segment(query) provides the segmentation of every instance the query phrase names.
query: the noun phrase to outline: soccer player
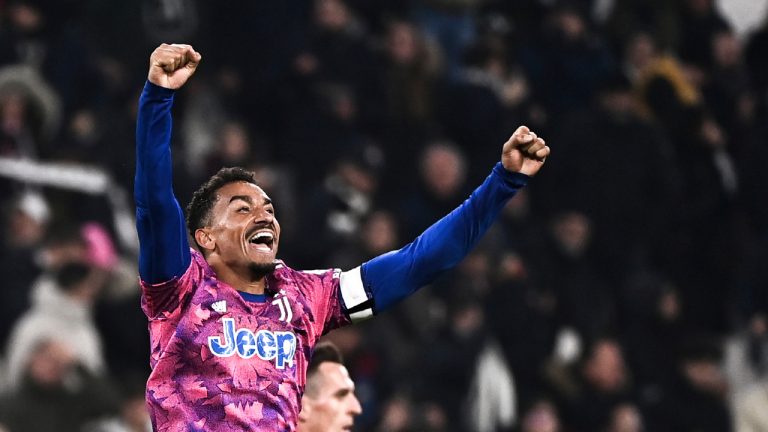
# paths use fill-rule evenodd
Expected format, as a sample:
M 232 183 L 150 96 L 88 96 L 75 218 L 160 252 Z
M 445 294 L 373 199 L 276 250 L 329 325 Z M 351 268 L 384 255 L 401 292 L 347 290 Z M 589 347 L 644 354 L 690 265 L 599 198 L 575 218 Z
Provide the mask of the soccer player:
M 299 416 L 298 432 L 340 432 L 353 429 L 354 417 L 362 413 L 362 408 L 354 392 L 355 386 L 347 370 L 343 364 L 342 357 L 336 346 L 328 342 L 320 342 L 314 349 L 306 374 L 306 384 Z
M 273 202 L 247 171 L 239 168 L 223 168 L 196 191 L 189 205 L 186 219 L 172 191 L 171 154 L 171 110 L 175 91 L 182 87 L 200 65 L 201 55 L 188 45 L 162 45 L 150 57 L 148 78 L 139 101 L 136 137 L 137 151 L 135 186 L 137 226 L 140 242 L 139 270 L 142 288 L 142 307 L 149 320 L 152 371 L 147 384 L 147 401 L 154 428 L 158 431 L 224 430 L 289 431 L 296 430 L 310 353 L 320 336 L 329 330 L 365 319 L 388 308 L 461 261 L 490 226 L 509 198 L 540 169 L 550 150 L 543 141 L 525 127 L 520 127 L 502 147 L 502 157 L 482 185 L 460 206 L 401 249 L 381 255 L 351 270 L 297 271 L 276 258 L 281 233 Z M 187 228 L 195 242 L 196 250 L 189 248 Z

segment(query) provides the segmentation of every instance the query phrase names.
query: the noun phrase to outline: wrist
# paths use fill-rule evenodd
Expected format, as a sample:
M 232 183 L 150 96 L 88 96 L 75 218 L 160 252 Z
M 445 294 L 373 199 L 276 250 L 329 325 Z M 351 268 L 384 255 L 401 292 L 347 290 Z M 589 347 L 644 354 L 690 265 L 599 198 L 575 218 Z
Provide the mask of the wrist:
M 168 96 L 172 96 L 176 94 L 176 90 L 168 88 L 169 87 L 164 87 L 151 81 L 151 80 L 147 79 L 147 81 L 144 85 L 144 91 L 159 95 Z
M 144 94 L 154 98 L 161 99 L 167 99 L 172 98 L 175 94 L 175 90 L 160 86 L 154 83 L 148 79 L 145 84 L 144 89 Z
M 492 172 L 499 177 L 506 183 L 516 188 L 520 188 L 525 186 L 531 178 L 530 176 L 521 172 L 517 172 L 511 171 L 505 168 L 501 161 L 497 163 L 494 167 Z

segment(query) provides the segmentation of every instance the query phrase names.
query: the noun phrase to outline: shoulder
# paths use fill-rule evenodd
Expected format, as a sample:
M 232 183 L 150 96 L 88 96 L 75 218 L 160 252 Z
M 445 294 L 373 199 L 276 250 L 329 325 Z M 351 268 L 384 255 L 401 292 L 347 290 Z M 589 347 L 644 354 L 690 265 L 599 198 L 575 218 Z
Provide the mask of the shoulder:
M 190 251 L 191 259 L 188 267 L 183 274 L 165 282 L 152 283 L 142 280 L 140 281 L 143 288 L 151 290 L 161 289 L 170 285 L 177 285 L 181 284 L 185 281 L 197 281 L 206 276 L 212 277 L 216 275 L 201 253 L 190 247 Z
M 297 292 L 297 294 L 312 300 L 328 297 L 337 285 L 338 287 L 341 270 L 337 269 L 326 269 L 298 270 L 291 268 L 280 261 L 272 276 L 277 279 L 278 285 L 289 287 Z
M 298 270 L 287 266 L 284 262 L 280 261 L 275 270 L 275 275 L 279 277 L 293 279 L 297 284 L 306 283 L 310 283 L 314 284 L 319 283 L 325 283 L 339 278 L 341 270 L 336 268 L 324 269 Z

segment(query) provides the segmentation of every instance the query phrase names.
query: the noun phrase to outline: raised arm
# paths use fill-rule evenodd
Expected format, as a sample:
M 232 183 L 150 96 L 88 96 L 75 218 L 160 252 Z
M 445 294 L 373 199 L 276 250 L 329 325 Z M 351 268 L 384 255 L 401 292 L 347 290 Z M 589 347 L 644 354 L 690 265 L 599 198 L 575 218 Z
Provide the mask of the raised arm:
M 194 72 L 202 57 L 188 45 L 171 45 L 163 44 L 154 51 L 150 58 L 148 78 L 139 101 L 136 134 L 136 169 L 134 189 L 136 208 L 137 229 L 140 243 L 139 260 L 139 272 L 143 281 L 154 284 L 167 281 L 183 275 L 190 263 L 191 258 L 183 212 L 172 191 L 172 164 L 170 146 L 172 124 L 171 111 L 175 90 L 181 87 Z
M 412 242 L 401 249 L 376 257 L 359 267 L 360 275 L 350 280 L 361 280 L 363 286 L 348 291 L 345 303 L 353 318 L 370 316 L 371 312 L 380 312 L 432 281 L 441 273 L 455 266 L 470 252 L 494 221 L 508 200 L 539 170 L 550 151 L 544 141 L 522 125 L 503 146 L 502 161 L 495 166 L 492 172 L 481 186 L 477 188 L 463 204 L 434 224 Z

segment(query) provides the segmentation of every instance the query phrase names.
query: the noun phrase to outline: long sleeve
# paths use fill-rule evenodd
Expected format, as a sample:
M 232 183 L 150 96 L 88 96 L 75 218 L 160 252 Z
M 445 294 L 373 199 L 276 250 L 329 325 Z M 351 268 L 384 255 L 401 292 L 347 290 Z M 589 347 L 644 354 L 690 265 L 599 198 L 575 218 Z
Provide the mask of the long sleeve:
M 529 177 L 519 173 L 509 173 L 499 162 L 482 185 L 476 189 L 464 203 L 430 227 L 412 242 L 401 249 L 381 255 L 363 264 L 360 271 L 363 287 L 372 298 L 375 311 L 380 312 L 434 280 L 441 273 L 457 265 L 473 248 L 492 224 L 509 199 L 528 182 Z
M 143 281 L 153 284 L 168 281 L 182 276 L 191 262 L 191 258 L 183 211 L 173 193 L 172 186 L 172 163 L 170 145 L 172 126 L 171 110 L 175 92 L 147 82 L 139 100 L 136 134 L 136 169 L 134 189 L 136 205 L 136 222 L 140 245 L 139 256 L 139 273 Z

